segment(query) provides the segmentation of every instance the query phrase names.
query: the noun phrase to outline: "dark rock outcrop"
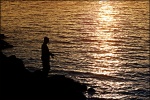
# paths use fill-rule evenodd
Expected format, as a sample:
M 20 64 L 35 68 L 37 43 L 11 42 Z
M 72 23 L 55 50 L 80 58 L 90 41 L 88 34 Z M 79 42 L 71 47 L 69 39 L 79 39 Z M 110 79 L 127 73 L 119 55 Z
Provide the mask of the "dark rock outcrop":
M 0 99 L 3 100 L 86 100 L 86 98 L 83 93 L 84 92 L 87 90 L 86 85 L 80 84 L 82 83 L 77 82 L 72 79 L 66 77 L 62 75 L 55 75 L 48 77 L 43 77 L 42 74 L 43 74 L 42 71 L 39 70 L 31 73 L 25 68 L 22 60 L 18 58 L 14 55 L 8 57 L 6 56 L 1 52 L 0 55 L 0 75 L 1 79 L 0 94 Z
M 0 100 L 86 100 L 86 98 L 83 93 L 84 92 L 87 90 L 86 85 L 80 84 L 82 83 L 77 82 L 72 79 L 66 77 L 62 75 L 55 75 L 48 77 L 44 77 L 42 71 L 38 70 L 34 72 L 31 72 L 25 68 L 24 64 L 22 60 L 18 58 L 14 55 L 7 57 L 7 56 L 3 54 L 1 50 L 13 47 L 13 46 L 3 40 L 1 40 L 5 38 L 4 34 L 0 34 Z

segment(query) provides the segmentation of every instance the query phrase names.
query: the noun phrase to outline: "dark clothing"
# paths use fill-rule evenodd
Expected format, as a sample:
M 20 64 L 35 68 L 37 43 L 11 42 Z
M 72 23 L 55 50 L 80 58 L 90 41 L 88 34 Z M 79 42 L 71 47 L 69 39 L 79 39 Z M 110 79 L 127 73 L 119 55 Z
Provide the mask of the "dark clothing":
M 44 76 L 48 76 L 48 75 L 50 68 L 49 62 L 50 60 L 50 55 L 52 55 L 49 51 L 48 47 L 44 42 L 42 45 L 42 56 L 41 57 L 42 61 L 43 69 L 42 68 Z
M 49 64 L 50 60 L 50 56 L 53 58 L 54 55 L 50 52 L 49 51 L 47 44 L 48 42 L 49 44 L 49 38 L 48 37 L 44 37 L 44 41 L 41 48 L 42 50 L 42 56 L 41 57 L 42 61 L 43 69 L 42 69 L 44 77 L 47 77 L 50 69 L 50 65 Z
M 42 58 L 41 56 L 43 62 L 44 61 L 48 61 L 49 62 L 50 57 L 50 53 L 48 48 L 46 44 L 43 43 L 42 46 Z

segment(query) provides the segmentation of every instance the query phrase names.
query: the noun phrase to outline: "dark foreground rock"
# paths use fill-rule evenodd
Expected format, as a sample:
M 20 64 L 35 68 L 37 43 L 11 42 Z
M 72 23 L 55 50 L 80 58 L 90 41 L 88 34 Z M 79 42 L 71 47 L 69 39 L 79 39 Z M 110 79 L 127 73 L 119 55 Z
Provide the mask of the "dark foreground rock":
M 72 79 L 66 77 L 62 75 L 55 75 L 48 77 L 43 77 L 41 70 L 30 73 L 24 66 L 23 62 L 14 55 L 7 57 L 1 52 L 0 55 L 0 77 L 1 81 L 0 86 L 0 100 L 86 100 L 86 98 L 83 93 L 83 91 L 84 93 L 87 89 L 86 85 L 80 84 L 82 83 L 77 82 Z
M 25 68 L 25 67 L 22 60 L 18 58 L 14 55 L 8 57 L 1 52 L 1 50 L 13 47 L 13 46 L 3 40 L 5 38 L 4 34 L 0 34 L 0 100 L 86 100 L 86 98 L 83 93 L 83 91 L 84 93 L 87 89 L 86 85 L 80 84 L 82 83 L 77 82 L 72 79 L 66 77 L 62 75 L 55 75 L 48 77 L 44 77 L 42 71 L 38 70 L 34 72 L 31 72 Z

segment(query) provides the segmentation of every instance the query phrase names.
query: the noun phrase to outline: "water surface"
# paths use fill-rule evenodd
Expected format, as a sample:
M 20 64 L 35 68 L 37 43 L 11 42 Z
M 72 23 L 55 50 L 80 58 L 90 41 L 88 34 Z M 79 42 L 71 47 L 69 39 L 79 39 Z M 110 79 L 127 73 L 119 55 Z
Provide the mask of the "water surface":
M 5 40 L 7 41 L 16 47 L 2 51 L 9 56 L 13 54 L 20 58 L 24 61 L 26 67 L 32 69 L 30 68 L 42 69 L 41 58 L 41 45 L 43 41 L 43 37 L 46 36 L 50 38 L 50 42 L 49 47 L 51 52 L 55 53 L 55 58 L 51 61 L 52 69 L 51 74 L 56 74 L 54 73 L 62 74 L 77 80 L 83 82 L 96 89 L 96 94 L 93 95 L 93 97 L 102 98 L 109 98 L 127 100 L 133 99 L 137 99 L 148 100 L 150 95 L 149 94 L 150 90 L 149 81 L 149 38 L 149 0 L 143 1 L 76 1 L 1 1 L 1 32 L 10 38 Z

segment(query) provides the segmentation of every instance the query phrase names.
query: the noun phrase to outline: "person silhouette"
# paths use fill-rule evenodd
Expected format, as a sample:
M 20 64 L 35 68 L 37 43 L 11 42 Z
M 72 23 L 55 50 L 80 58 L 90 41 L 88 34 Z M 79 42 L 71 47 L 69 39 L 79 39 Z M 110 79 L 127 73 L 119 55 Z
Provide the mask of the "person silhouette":
M 43 75 L 47 77 L 50 69 L 49 60 L 50 62 L 50 55 L 53 59 L 54 58 L 54 54 L 52 54 L 49 50 L 47 45 L 49 42 L 49 38 L 48 37 L 44 37 L 44 41 L 41 48 L 42 50 L 42 56 L 41 56 L 43 68 L 42 71 L 43 71 Z

